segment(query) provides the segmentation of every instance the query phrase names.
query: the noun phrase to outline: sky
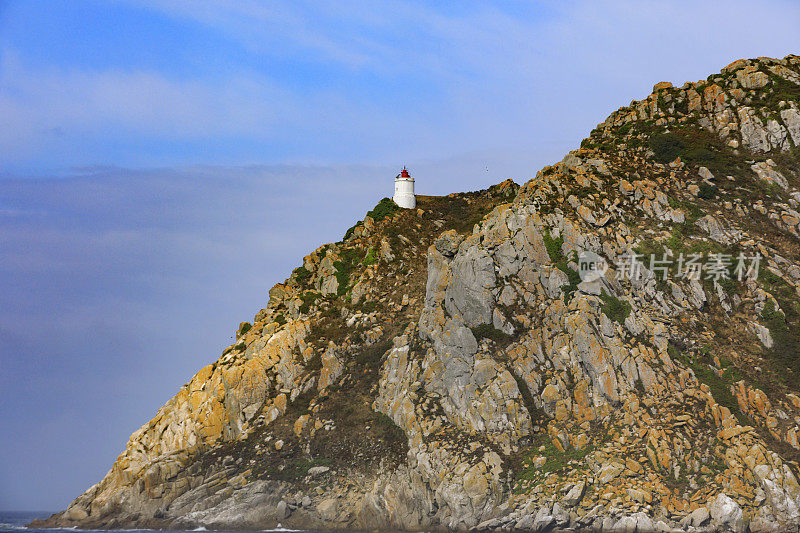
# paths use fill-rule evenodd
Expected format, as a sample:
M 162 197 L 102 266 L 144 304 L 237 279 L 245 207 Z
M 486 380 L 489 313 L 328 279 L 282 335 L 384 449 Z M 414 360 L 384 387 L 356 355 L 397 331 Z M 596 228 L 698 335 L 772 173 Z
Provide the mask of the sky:
M 390 196 L 398 168 L 406 164 L 416 178 L 417 193 L 436 194 L 481 189 L 510 177 L 522 183 L 543 166 L 559 160 L 613 110 L 647 96 L 656 82 L 699 81 L 738 58 L 800 53 L 800 4 L 795 1 L 751 1 L 371 2 L 291 2 L 155 0 L 83 1 L 0 0 L 0 510 L 58 510 L 104 475 L 131 435 L 202 366 L 218 358 L 238 325 L 266 305 L 268 288 L 284 279 L 318 245 L 337 240 L 383 196 Z

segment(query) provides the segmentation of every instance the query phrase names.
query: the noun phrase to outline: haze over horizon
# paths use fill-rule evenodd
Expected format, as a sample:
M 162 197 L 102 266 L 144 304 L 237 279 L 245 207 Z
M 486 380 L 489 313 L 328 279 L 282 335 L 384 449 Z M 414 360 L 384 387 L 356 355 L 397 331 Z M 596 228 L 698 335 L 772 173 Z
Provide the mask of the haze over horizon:
M 71 2 L 0 2 L 0 382 L 3 392 L 0 410 L 0 510 L 58 510 L 104 475 L 129 438 L 196 371 L 219 356 L 239 324 L 265 306 L 269 287 L 283 280 L 315 246 L 335 240 L 382 197 L 391 195 L 393 177 L 404 163 L 416 177 L 418 194 L 439 194 L 484 188 L 510 177 L 522 184 L 543 166 L 559 160 L 613 110 L 648 95 L 654 83 L 701 80 L 738 58 L 800 53 L 800 5 L 790 1 L 728 2 L 723 9 L 716 2 L 512 2 L 494 6 L 477 2 L 431 7 L 421 3 L 294 3 L 158 1 Z

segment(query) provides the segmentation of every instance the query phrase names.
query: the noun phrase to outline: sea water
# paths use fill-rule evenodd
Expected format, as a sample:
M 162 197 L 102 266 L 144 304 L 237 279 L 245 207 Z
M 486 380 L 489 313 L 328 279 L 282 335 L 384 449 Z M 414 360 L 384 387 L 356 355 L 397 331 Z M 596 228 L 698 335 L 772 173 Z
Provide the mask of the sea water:
M 2 511 L 0 511 L 0 532 L 7 533 L 12 532 L 17 533 L 21 530 L 27 530 L 25 525 L 35 519 L 40 518 L 48 518 L 52 513 L 42 512 Z M 32 532 L 37 530 L 28 530 Z
M 84 531 L 70 528 L 64 529 L 28 529 L 25 525 L 36 519 L 43 519 L 51 516 L 51 512 L 0 511 L 0 533 L 19 533 L 23 531 L 30 533 L 53 533 L 57 531 Z M 322 533 L 324 532 L 295 530 L 280 528 L 262 531 L 270 533 L 273 532 Z M 113 530 L 113 533 L 118 533 L 122 531 L 126 533 L 152 533 L 153 530 L 145 530 L 129 529 L 129 530 Z M 203 527 L 191 531 L 206 531 Z M 88 530 L 95 532 L 109 531 L 107 530 Z M 168 533 L 165 529 L 161 531 Z M 177 533 L 186 533 L 184 532 L 174 532 Z M 239 531 L 235 533 L 243 533 Z

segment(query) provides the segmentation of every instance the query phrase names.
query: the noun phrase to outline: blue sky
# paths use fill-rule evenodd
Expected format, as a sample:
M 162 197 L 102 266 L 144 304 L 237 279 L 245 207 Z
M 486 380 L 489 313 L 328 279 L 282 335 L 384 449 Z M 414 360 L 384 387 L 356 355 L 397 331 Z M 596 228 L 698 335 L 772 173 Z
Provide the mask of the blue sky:
M 240 321 L 250 319 L 266 303 L 267 291 L 318 245 L 335 240 L 382 197 L 391 194 L 393 174 L 405 163 L 416 176 L 418 192 L 438 194 L 483 188 L 510 176 L 522 183 L 544 165 L 558 160 L 614 109 L 647 95 L 655 82 L 698 80 L 741 57 L 800 53 L 800 5 L 796 2 L 621 1 L 511 2 L 288 2 L 155 0 L 94 2 L 0 0 L 0 391 L 0 509 L 57 509 L 104 475 L 129 436 L 200 367 L 217 358 Z

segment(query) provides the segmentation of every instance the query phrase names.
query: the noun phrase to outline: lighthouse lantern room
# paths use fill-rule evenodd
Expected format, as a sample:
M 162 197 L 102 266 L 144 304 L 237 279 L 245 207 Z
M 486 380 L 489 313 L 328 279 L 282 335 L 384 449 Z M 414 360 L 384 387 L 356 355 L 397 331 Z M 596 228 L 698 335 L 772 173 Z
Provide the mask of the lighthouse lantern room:
M 401 173 L 396 176 L 395 181 L 395 188 L 393 200 L 399 207 L 403 208 L 412 209 L 416 207 L 416 201 L 414 189 L 414 179 L 404 166 Z

